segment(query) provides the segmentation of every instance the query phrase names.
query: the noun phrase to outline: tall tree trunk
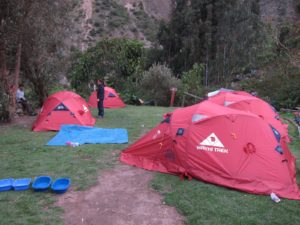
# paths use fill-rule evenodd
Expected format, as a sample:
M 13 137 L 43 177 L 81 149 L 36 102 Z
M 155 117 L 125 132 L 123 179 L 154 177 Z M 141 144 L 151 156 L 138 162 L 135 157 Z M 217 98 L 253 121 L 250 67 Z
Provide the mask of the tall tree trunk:
M 8 80 L 7 78 L 8 74 L 6 62 L 6 58 L 5 49 L 4 45 L 6 45 L 2 42 L 0 42 L 0 74 L 1 82 L 3 82 L 5 90 L 9 90 L 8 89 L 9 86 L 7 82 Z
M 215 60 L 217 51 L 217 25 L 218 27 L 217 11 L 216 0 L 212 0 L 212 8 L 211 27 L 211 43 L 210 54 L 210 58 L 211 60 Z
M 9 88 L 9 100 L 10 98 L 9 105 L 9 114 L 10 119 L 12 119 L 16 110 L 16 92 L 18 88 L 20 70 L 21 62 L 22 44 L 23 43 L 19 43 L 17 47 L 17 49 L 15 59 L 15 67 L 12 79 L 12 82 Z
M 38 93 L 39 93 L 38 96 L 39 105 L 42 106 L 47 96 L 47 92 L 46 88 L 44 84 L 45 83 L 41 81 L 37 82 L 39 83 L 38 90 L 35 91 Z

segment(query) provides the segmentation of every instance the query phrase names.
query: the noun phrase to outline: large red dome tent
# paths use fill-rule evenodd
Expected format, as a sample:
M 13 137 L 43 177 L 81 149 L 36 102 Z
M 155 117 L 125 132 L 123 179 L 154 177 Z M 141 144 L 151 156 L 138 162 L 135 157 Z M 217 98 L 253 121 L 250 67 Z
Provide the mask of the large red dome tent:
M 122 108 L 126 106 L 125 104 L 119 96 L 119 95 L 114 89 L 109 87 L 105 87 L 104 90 L 104 108 Z M 88 103 L 91 107 L 96 108 L 97 108 L 97 91 L 95 91 L 90 95 Z
M 165 115 L 165 119 L 148 133 L 122 152 L 120 159 L 124 163 L 150 170 L 196 178 L 208 182 L 256 194 L 269 194 L 273 192 L 281 197 L 300 200 L 300 193 L 296 180 L 295 159 L 279 132 L 259 116 L 252 113 L 226 107 L 208 101 L 188 107 L 178 109 L 171 113 Z
M 94 126 L 95 122 L 97 121 L 93 118 L 91 113 L 88 108 L 88 104 L 86 102 L 82 97 L 75 93 L 68 91 L 60 91 L 48 97 L 45 101 L 38 117 L 33 126 L 33 131 L 60 130 L 60 126 L 63 124 L 74 124 L 90 126 Z
M 279 115 L 274 109 L 271 105 L 259 98 L 251 95 L 244 95 L 246 94 L 241 95 L 240 92 L 220 92 L 215 95 L 208 98 L 208 100 L 215 103 L 223 106 L 240 110 L 253 113 L 257 115 L 268 123 L 278 131 L 279 131 L 282 136 L 286 141 L 290 141 L 288 135 L 288 128 L 287 130 L 288 125 L 281 122 Z

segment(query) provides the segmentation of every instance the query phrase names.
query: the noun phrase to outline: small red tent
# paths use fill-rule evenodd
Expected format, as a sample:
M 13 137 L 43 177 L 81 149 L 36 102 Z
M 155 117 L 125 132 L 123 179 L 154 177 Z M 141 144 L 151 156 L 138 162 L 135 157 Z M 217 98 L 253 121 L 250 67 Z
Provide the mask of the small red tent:
M 300 200 L 300 195 L 295 176 L 295 159 L 289 150 L 284 139 L 280 138 L 279 133 L 257 115 L 250 113 L 218 105 L 208 101 L 197 104 L 189 107 L 178 109 L 167 115 L 161 123 L 140 139 L 122 152 L 120 160 L 125 163 L 146 169 L 196 178 L 208 182 L 256 194 L 269 194 L 273 192 L 282 197 Z
M 60 130 L 60 126 L 63 124 L 77 124 L 82 125 L 93 126 L 96 122 L 95 118 L 93 118 L 91 113 L 87 107 L 88 105 L 84 99 L 79 95 L 69 91 L 60 91 L 48 97 L 45 101 L 38 117 L 33 126 L 33 131 Z
M 114 89 L 109 87 L 105 87 L 104 90 L 105 91 L 104 96 L 104 108 L 122 108 L 126 106 L 125 104 L 119 96 L 119 95 Z M 93 91 L 89 98 L 88 104 L 92 107 L 97 108 L 97 91 Z
M 263 100 L 257 97 L 250 95 L 240 94 L 245 92 L 240 92 L 237 91 L 233 92 L 221 92 L 209 98 L 208 100 L 215 103 L 223 106 L 240 110 L 253 113 L 257 115 L 268 123 L 278 131 L 279 131 L 282 136 L 286 141 L 290 141 L 288 135 L 288 128 L 287 130 L 288 125 L 281 122 L 278 114 L 273 107 Z

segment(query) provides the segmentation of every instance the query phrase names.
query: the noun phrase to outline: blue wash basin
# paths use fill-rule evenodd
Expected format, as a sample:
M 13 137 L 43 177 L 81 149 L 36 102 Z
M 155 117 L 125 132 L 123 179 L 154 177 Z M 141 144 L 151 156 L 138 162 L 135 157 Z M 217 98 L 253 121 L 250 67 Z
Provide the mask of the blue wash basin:
M 35 191 L 43 191 L 47 190 L 50 186 L 52 179 L 50 176 L 38 176 L 40 177 L 36 177 L 33 182 L 32 187 Z
M 4 179 L 1 179 L 0 182 L 0 192 L 3 191 L 7 191 L 12 189 L 12 185 L 14 180 L 13 178 L 8 178 Z
M 71 179 L 69 178 L 59 178 L 55 180 L 51 186 L 51 189 L 56 193 L 60 194 L 65 193 L 68 189 L 71 183 Z
M 13 183 L 13 187 L 15 191 L 20 191 L 29 189 L 30 184 L 31 182 L 31 178 L 23 178 L 19 179 L 15 179 Z

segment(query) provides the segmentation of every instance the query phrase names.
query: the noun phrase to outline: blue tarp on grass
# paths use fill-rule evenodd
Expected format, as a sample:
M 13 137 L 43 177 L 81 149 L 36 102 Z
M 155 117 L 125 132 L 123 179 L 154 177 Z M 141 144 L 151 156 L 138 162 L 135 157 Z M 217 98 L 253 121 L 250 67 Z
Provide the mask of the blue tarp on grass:
M 128 134 L 126 129 L 120 128 L 115 128 L 111 129 L 105 128 L 96 128 L 87 126 L 71 125 L 62 125 L 60 130 L 55 137 L 52 138 L 46 145 L 53 146 L 65 146 L 67 141 L 76 142 L 80 144 L 119 144 L 128 143 Z

